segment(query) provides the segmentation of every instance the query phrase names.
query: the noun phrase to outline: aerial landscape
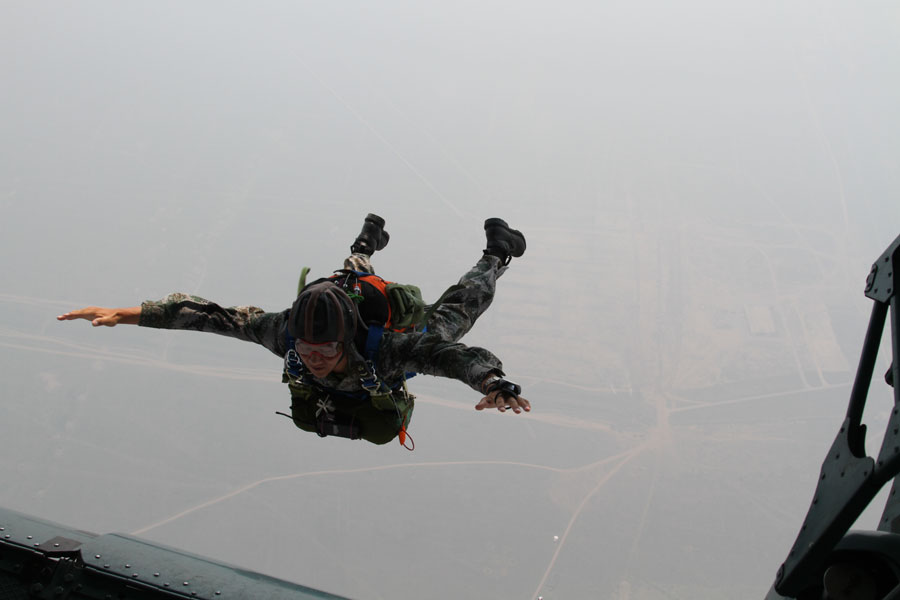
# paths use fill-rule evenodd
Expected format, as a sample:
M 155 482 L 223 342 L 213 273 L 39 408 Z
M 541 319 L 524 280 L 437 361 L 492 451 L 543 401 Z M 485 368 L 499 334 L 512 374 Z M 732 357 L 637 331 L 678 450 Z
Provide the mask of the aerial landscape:
M 896 9 L 880 2 L 725 7 L 695 0 L 676 9 L 667 3 L 527 3 L 515 11 L 503 2 L 451 6 L 261 3 L 119 5 L 100 1 L 54 7 L 14 2 L 1 7 L 0 66 L 8 92 L 0 96 L 0 253 L 6 266 L 0 291 L 0 481 L 0 506 L 89 531 L 132 535 L 350 598 L 762 599 L 795 538 L 811 499 L 820 465 L 844 415 L 872 305 L 863 293 L 870 266 L 900 233 L 900 132 Z M 365 214 L 384 216 L 391 243 L 372 258 L 379 275 L 416 286 L 433 301 L 482 256 L 485 218 L 502 217 L 525 234 L 529 246 L 500 279 L 495 300 L 462 342 L 494 351 L 534 407 L 527 415 L 474 411 L 479 395 L 459 382 L 419 375 L 408 382 L 417 404 L 409 430 L 416 450 L 306 434 L 278 413 L 290 410 L 281 359 L 258 346 L 212 335 L 58 322 L 57 315 L 82 306 L 132 306 L 179 290 L 230 306 L 252 305 L 276 312 L 291 306 L 302 266 L 319 278 L 339 268 Z M 891 357 L 881 352 L 866 412 L 873 452 L 893 406 L 882 377 Z M 871 529 L 880 509 L 877 500 L 859 523 Z

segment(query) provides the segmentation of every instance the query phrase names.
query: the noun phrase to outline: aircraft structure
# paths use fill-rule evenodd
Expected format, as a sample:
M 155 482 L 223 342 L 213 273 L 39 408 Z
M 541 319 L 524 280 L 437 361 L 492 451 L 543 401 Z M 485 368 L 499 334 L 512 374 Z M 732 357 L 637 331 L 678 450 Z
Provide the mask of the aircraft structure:
M 215 561 L 131 536 L 119 534 L 97 535 L 76 530 L 0 507 L 0 598 L 7 600 L 43 599 L 50 600 L 168 600 L 172 599 L 233 600 L 261 599 L 272 600 L 341 600 L 345 598 Z
M 793 546 L 777 573 L 766 600 L 794 599 L 799 600 L 900 600 L 900 449 L 900 384 L 900 335 L 900 320 L 897 289 L 900 278 L 900 236 L 874 263 L 866 280 L 865 293 L 874 303 L 846 413 L 835 439 L 822 464 L 818 483 L 808 512 Z M 880 450 L 876 458 L 867 456 L 865 448 L 866 425 L 861 421 L 873 376 L 876 358 L 888 318 L 890 322 L 892 363 L 884 379 L 893 389 L 894 408 L 889 419 Z M 882 488 L 892 480 L 893 484 L 876 531 L 849 531 L 852 526 Z

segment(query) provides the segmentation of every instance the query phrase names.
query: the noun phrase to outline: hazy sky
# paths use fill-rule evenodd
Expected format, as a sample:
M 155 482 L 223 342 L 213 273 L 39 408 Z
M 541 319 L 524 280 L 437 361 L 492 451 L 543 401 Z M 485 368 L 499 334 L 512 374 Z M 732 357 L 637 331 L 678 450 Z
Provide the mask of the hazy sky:
M 810 502 L 819 466 L 842 420 L 872 304 L 862 294 L 870 265 L 900 233 L 900 11 L 895 2 L 329 2 L 9 2 L 0 3 L 0 252 L 0 363 L 4 384 L 0 421 L 0 506 L 96 532 L 126 532 L 352 598 L 762 598 L 792 543 Z M 206 335 L 55 322 L 56 314 L 84 305 L 127 306 L 180 290 L 228 305 L 251 304 L 278 311 L 290 304 L 302 265 L 320 276 L 339 266 L 368 211 L 385 217 L 391 244 L 374 258 L 379 273 L 436 297 L 481 256 L 484 218 L 500 215 L 526 234 L 529 249 L 501 279 L 495 303 L 464 341 L 493 350 L 535 405 L 529 416 L 475 413 L 476 394 L 458 382 L 415 378 L 414 452 L 304 434 L 274 412 L 290 406 L 278 359 L 260 347 Z M 891 403 L 889 389 L 876 382 L 869 397 L 870 454 L 876 452 Z

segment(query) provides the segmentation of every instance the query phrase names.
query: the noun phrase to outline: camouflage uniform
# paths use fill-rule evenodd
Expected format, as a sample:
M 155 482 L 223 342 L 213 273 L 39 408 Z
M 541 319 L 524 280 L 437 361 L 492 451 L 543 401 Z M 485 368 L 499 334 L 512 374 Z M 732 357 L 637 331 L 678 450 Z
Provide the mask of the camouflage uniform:
M 467 346 L 458 342 L 490 304 L 494 296 L 496 280 L 506 269 L 496 257 L 484 256 L 459 282 L 455 289 L 447 295 L 428 320 L 426 332 L 401 333 L 385 332 L 379 346 L 375 373 L 380 381 L 396 386 L 405 381 L 407 373 L 419 373 L 456 379 L 481 393 L 481 384 L 489 374 L 503 375 L 501 361 L 486 349 Z M 348 358 L 348 366 L 344 373 L 332 373 L 323 378 L 313 378 L 313 386 L 287 381 L 291 387 L 293 420 L 298 427 L 324 435 L 321 422 L 323 417 L 358 426 L 362 438 L 375 443 L 385 443 L 391 440 L 408 421 L 412 410 L 412 397 L 405 394 L 405 390 L 395 389 L 388 404 L 379 406 L 364 393 L 360 376 L 366 368 L 366 361 L 355 347 L 345 348 Z M 167 329 L 182 329 L 210 332 L 260 344 L 282 358 L 288 353 L 286 330 L 290 309 L 279 312 L 267 312 L 257 307 L 245 306 L 225 308 L 201 298 L 174 292 L 161 300 L 143 302 L 139 326 Z M 355 269 L 372 271 L 369 263 L 358 258 L 349 264 Z M 398 407 L 403 400 L 408 405 Z

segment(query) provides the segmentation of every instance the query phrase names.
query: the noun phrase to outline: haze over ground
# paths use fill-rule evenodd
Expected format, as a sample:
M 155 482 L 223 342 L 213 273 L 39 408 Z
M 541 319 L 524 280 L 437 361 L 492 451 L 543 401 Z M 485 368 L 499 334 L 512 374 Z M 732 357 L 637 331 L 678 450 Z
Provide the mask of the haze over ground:
M 0 505 L 94 532 L 126 532 L 353 598 L 763 598 L 808 509 L 819 466 L 843 416 L 871 306 L 862 293 L 870 265 L 900 233 L 900 83 L 900 10 L 891 2 L 474 3 L 388 2 L 3 3 L 0 13 L 0 253 L 5 267 L 0 290 L 0 481 Z M 460 383 L 419 377 L 410 382 L 418 401 L 411 428 L 416 451 L 306 435 L 275 413 L 290 406 L 277 357 L 253 345 L 201 334 L 56 322 L 56 314 L 90 304 L 125 307 L 181 290 L 228 305 L 289 306 L 302 265 L 323 276 L 339 266 L 368 211 L 385 216 L 391 244 L 374 258 L 379 273 L 436 297 L 477 260 L 484 245 L 483 219 L 499 215 L 528 236 L 528 250 L 501 279 L 496 300 L 465 341 L 492 349 L 535 405 L 531 415 L 476 414 L 477 395 Z M 868 452 L 877 450 L 891 403 L 889 389 L 877 380 L 870 395 Z M 859 525 L 873 529 L 881 505 Z

